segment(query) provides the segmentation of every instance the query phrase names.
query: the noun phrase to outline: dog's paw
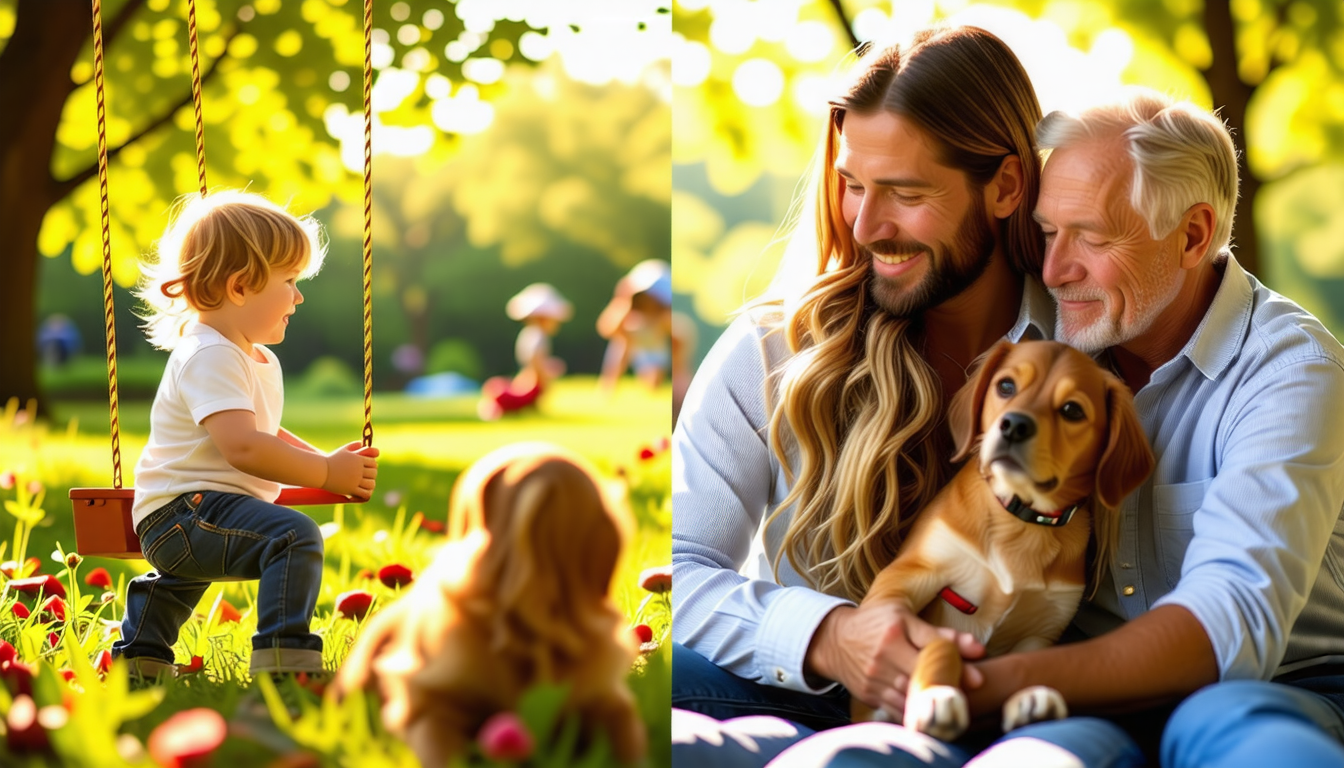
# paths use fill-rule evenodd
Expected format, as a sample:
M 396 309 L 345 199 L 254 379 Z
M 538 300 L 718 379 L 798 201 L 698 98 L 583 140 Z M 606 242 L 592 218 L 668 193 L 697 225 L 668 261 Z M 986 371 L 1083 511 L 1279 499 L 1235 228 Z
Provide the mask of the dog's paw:
M 1005 733 L 1022 726 L 1037 722 L 1067 718 L 1068 708 L 1061 694 L 1054 689 L 1044 686 L 1033 686 L 1015 693 L 1005 704 L 1003 710 L 1003 729 Z
M 904 719 L 905 727 L 944 741 L 954 740 L 965 731 L 969 723 L 968 704 L 961 690 L 952 686 L 931 686 L 907 697 Z

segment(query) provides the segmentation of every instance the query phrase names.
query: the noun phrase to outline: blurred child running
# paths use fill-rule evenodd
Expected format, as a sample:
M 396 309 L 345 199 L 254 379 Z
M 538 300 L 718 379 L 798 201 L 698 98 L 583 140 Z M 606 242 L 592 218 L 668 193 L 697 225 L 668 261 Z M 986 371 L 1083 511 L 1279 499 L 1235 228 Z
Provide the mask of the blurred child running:
M 133 674 L 145 678 L 173 672 L 173 647 L 180 629 L 213 581 L 259 579 L 256 633 L 253 638 L 251 673 L 322 672 L 322 639 L 309 630 L 322 579 L 323 539 L 316 523 L 305 514 L 274 504 L 282 485 L 317 487 L 350 497 L 368 498 L 375 488 L 378 450 L 355 441 L 326 454 L 280 426 L 284 395 L 279 361 L 265 345 L 282 342 L 290 318 L 304 298 L 295 283 L 318 272 L 325 254 L 318 223 L 310 218 L 298 218 L 260 196 L 235 190 L 185 198 L 157 247 L 158 263 L 146 265 L 137 294 L 148 306 L 145 326 L 152 345 L 172 351 L 152 406 L 149 441 L 136 466 L 132 517 L 146 559 L 156 569 L 130 582 L 120 639 L 113 646 L 113 655 L 130 660 Z

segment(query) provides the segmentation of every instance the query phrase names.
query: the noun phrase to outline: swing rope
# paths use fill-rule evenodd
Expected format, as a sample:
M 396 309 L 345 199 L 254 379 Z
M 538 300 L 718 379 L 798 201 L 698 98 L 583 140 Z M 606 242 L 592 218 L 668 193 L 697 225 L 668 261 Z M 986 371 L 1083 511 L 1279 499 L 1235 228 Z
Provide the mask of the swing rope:
M 188 0 L 188 27 L 192 82 L 192 94 L 195 124 L 195 142 L 197 158 L 199 184 L 202 198 L 206 196 L 207 190 L 204 138 L 203 105 L 196 19 L 196 0 Z
M 364 132 L 364 231 L 362 252 L 363 264 L 363 318 L 364 412 L 365 420 L 362 438 L 364 447 L 371 447 L 373 435 L 371 416 L 372 388 L 372 324 L 371 301 L 372 250 L 372 184 L 371 179 L 372 157 L 372 114 L 371 101 L 372 75 L 372 31 L 373 25 L 372 8 L 373 0 L 365 0 L 364 9 L 365 54 L 363 80 Z
M 114 488 L 119 490 L 123 487 L 120 442 L 119 407 L 110 232 L 110 209 L 108 187 L 108 168 L 101 0 L 92 0 L 93 18 L 94 70 L 97 110 L 98 144 L 98 170 L 100 189 L 103 293 L 104 304 Z M 364 204 L 363 265 L 363 321 L 364 419 L 362 441 L 365 448 L 372 445 L 372 206 L 372 117 L 371 98 L 372 76 L 372 0 L 364 0 L 365 57 L 363 78 L 364 134 L 365 139 L 363 177 Z M 202 198 L 207 194 L 203 111 L 195 0 L 188 0 L 188 19 L 198 175 Z
M 105 308 L 105 330 L 108 376 L 114 488 L 120 490 L 123 486 L 120 445 L 119 408 L 116 359 L 116 346 L 113 293 L 111 271 L 110 210 L 108 189 L 105 93 L 104 84 L 101 0 L 93 0 L 94 67 L 97 109 L 98 143 L 98 171 L 100 187 L 103 292 Z

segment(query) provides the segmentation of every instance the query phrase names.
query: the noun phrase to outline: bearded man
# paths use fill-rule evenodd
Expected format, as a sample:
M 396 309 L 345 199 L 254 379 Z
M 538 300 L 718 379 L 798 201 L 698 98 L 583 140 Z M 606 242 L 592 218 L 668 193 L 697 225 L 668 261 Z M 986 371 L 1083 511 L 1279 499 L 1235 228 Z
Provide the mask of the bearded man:
M 810 730 L 848 723 L 848 697 L 901 710 L 896 681 L 936 630 L 915 616 L 890 604 L 856 607 L 878 571 L 892 560 L 914 516 L 950 477 L 952 448 L 943 420 L 950 396 L 964 384 L 970 362 L 1003 337 L 1013 341 L 1049 337 L 1055 323 L 1052 301 L 1039 282 L 1044 242 L 1032 215 L 1041 169 L 1032 133 L 1041 109 L 1021 62 L 997 37 L 976 27 L 925 29 L 908 45 L 869 50 L 859 61 L 851 86 L 832 106 L 815 184 L 816 222 L 800 221 L 793 240 L 816 244 L 814 275 L 797 294 L 756 304 L 736 320 L 711 350 L 689 390 L 673 440 L 673 706 L 721 720 L 748 714 L 775 714 Z M 983 648 L 966 634 L 957 640 L 968 659 L 982 655 Z M 965 683 L 973 688 L 981 682 L 972 668 Z

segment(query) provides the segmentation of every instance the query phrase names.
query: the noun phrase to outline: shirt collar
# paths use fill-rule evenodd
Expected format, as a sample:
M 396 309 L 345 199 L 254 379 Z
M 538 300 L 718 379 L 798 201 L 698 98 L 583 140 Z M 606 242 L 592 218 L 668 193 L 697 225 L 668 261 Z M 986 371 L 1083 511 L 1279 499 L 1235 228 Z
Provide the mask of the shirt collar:
M 1025 275 L 1023 281 L 1023 294 L 1018 316 L 1014 325 L 1004 337 L 1011 341 L 1052 339 L 1055 328 L 1055 307 L 1054 300 L 1038 279 L 1031 275 Z
M 1209 309 L 1179 355 L 1188 358 L 1207 379 L 1213 380 L 1219 377 L 1239 352 L 1247 333 L 1253 309 L 1253 288 L 1250 279 L 1228 250 L 1219 255 L 1224 258 L 1222 280 Z

